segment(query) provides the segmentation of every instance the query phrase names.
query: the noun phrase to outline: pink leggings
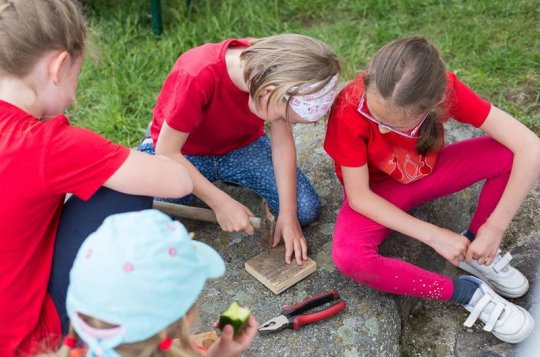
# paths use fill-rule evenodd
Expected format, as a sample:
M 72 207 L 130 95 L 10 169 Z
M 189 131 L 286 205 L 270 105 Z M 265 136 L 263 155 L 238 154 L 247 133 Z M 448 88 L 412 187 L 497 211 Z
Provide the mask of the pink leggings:
M 459 142 L 443 148 L 439 154 L 438 160 L 432 173 L 418 181 L 408 184 L 402 184 L 390 178 L 370 183 L 371 190 L 405 211 L 427 202 L 459 191 L 481 180 L 486 180 L 479 197 L 478 207 L 470 224 L 469 228 L 474 234 L 487 219 L 497 204 L 506 186 L 512 168 L 513 154 L 507 148 L 488 137 L 482 137 Z M 449 277 L 428 271 L 402 260 L 381 256 L 378 252 L 378 247 L 390 233 L 389 229 L 362 215 L 351 209 L 346 198 L 337 218 L 333 240 L 332 255 L 335 265 L 342 273 L 358 282 L 379 290 L 392 293 L 449 301 L 453 291 L 453 282 Z

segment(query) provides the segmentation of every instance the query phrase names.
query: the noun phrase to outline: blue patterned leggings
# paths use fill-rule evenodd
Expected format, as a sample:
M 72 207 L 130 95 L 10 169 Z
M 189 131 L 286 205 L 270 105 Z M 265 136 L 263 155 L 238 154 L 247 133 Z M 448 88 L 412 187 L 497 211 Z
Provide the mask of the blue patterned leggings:
M 252 189 L 267 200 L 271 210 L 275 213 L 279 213 L 279 201 L 271 154 L 271 144 L 268 135 L 263 135 L 252 143 L 224 155 L 200 156 L 184 155 L 196 167 L 199 172 L 211 182 L 221 181 L 234 184 Z M 297 206 L 298 218 L 301 225 L 306 225 L 315 220 L 320 211 L 321 205 L 319 197 L 315 190 L 305 175 L 297 167 Z M 139 150 L 153 155 L 155 152 L 151 139 L 145 139 L 138 148 Z M 193 199 L 193 194 L 179 199 L 164 199 L 164 201 L 182 204 L 186 204 Z

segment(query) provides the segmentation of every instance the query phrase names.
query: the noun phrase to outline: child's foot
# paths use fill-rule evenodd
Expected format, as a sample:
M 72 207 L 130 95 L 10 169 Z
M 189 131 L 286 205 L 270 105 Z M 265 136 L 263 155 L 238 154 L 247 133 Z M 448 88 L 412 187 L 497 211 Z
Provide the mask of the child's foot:
M 474 282 L 479 286 L 469 303 L 463 306 L 471 313 L 463 325 L 470 328 L 478 318 L 485 323 L 484 330 L 492 333 L 499 339 L 508 343 L 518 343 L 524 340 L 532 332 L 534 325 L 534 320 L 528 311 L 506 300 L 495 293 L 488 284 L 477 278 L 472 276 L 463 276 L 459 279 L 464 279 Z
M 500 295 L 511 298 L 517 298 L 522 296 L 528 291 L 529 285 L 527 278 L 520 272 L 509 264 L 512 257 L 509 252 L 502 256 L 500 249 L 498 253 L 491 264 L 487 266 L 479 264 L 475 259 L 470 262 L 463 261 L 459 263 L 459 267 L 464 270 L 486 282 Z

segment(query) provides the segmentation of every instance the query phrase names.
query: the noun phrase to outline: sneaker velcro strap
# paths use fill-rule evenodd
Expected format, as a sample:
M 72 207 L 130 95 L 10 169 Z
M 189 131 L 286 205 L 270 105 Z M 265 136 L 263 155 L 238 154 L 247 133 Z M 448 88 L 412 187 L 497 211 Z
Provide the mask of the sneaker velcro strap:
M 501 259 L 496 262 L 498 263 L 493 264 L 493 269 L 498 273 L 501 271 L 508 265 L 512 258 L 511 254 L 508 251 Z
M 468 327 L 472 327 L 472 326 L 476 321 L 482 312 L 483 310 L 490 301 L 492 301 L 492 297 L 488 294 L 484 294 L 476 304 L 468 317 L 464 323 L 464 326 Z
M 490 313 L 489 319 L 483 329 L 486 331 L 491 332 L 495 326 L 502 313 L 505 308 L 505 304 L 500 303 L 496 303 L 495 307 Z

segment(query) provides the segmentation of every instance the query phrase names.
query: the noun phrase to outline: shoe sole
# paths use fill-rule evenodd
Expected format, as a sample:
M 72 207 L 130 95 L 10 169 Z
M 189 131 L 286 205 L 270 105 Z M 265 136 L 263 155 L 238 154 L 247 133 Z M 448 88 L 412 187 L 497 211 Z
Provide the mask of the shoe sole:
M 527 279 L 525 279 L 525 283 L 519 287 L 511 290 L 512 291 L 506 290 L 502 290 L 499 286 L 495 285 L 490 281 L 486 280 L 484 274 L 471 266 L 470 265 L 460 264 L 459 268 L 466 271 L 480 279 L 486 283 L 497 293 L 505 297 L 512 298 L 518 298 L 526 294 L 529 288 L 529 284 Z
M 518 306 L 516 306 L 519 310 L 523 312 L 525 317 L 525 322 L 521 329 L 516 333 L 510 336 L 506 335 L 501 335 L 492 330 L 493 335 L 502 341 L 507 343 L 516 344 L 521 342 L 527 338 L 531 333 L 534 327 L 534 321 L 531 315 L 524 309 Z

